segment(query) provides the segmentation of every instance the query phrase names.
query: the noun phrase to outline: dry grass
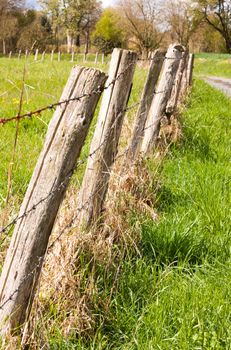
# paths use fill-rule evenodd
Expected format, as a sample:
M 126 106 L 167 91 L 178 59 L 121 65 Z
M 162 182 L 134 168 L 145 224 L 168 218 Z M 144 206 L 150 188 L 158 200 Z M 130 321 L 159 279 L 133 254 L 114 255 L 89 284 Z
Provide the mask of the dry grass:
M 140 255 L 139 248 L 141 239 L 139 221 L 131 225 L 131 219 L 135 213 L 143 214 L 156 221 L 160 218 L 155 208 L 156 194 L 161 185 L 158 179 L 158 172 L 169 146 L 169 142 L 176 142 L 181 134 L 178 119 L 173 117 L 170 123 L 163 122 L 158 148 L 155 153 L 155 172 L 149 169 L 148 163 L 141 158 L 128 167 L 126 163 L 126 153 L 119 157 L 113 168 L 111 173 L 109 189 L 102 219 L 103 225 L 93 227 L 89 232 L 84 232 L 79 228 L 76 219 L 74 225 L 56 242 L 53 249 L 48 252 L 37 296 L 30 319 L 24 330 L 26 344 L 30 344 L 31 349 L 47 348 L 49 334 L 58 327 L 63 337 L 67 337 L 76 334 L 82 337 L 93 337 L 98 326 L 101 321 L 98 316 L 98 309 L 106 315 L 113 295 L 116 291 L 122 264 L 128 255 Z M 68 192 L 59 214 L 51 240 L 56 240 L 62 230 L 76 215 L 78 192 L 75 188 L 71 187 Z M 102 291 L 100 277 L 102 271 L 108 291 L 105 296 Z M 122 137 L 130 132 L 126 122 Z

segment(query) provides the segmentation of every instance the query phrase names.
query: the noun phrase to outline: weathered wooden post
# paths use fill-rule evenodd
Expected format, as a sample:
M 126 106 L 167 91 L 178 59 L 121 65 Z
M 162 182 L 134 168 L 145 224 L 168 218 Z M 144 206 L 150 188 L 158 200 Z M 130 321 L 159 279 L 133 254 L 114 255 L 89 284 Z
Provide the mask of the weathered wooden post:
M 18 55 L 18 59 L 22 58 L 21 57 L 21 50 L 19 50 Z
M 62 61 L 61 60 L 61 52 L 59 50 L 58 55 L 58 62 Z
M 88 60 L 88 54 L 86 53 L 84 53 L 83 57 L 83 61 L 85 64 Z
M 183 47 L 177 44 L 174 44 L 169 47 L 166 55 L 162 73 L 160 80 L 158 84 L 156 93 L 153 99 L 146 122 L 144 130 L 144 136 L 142 142 L 141 148 L 141 152 L 145 154 L 149 152 L 154 144 L 156 143 L 157 138 L 159 135 L 160 125 L 161 119 L 164 115 L 167 103 L 170 97 L 173 86 L 182 55 Z
M 61 202 L 88 132 L 94 112 L 106 79 L 105 75 L 102 71 L 90 68 L 74 67 L 61 97 L 61 101 L 76 97 L 75 101 L 63 104 L 57 108 L 51 121 L 48 130 L 44 146 L 37 163 L 22 205 L 19 214 L 20 219 L 16 224 L 0 279 L 0 306 L 0 322 L 2 335 L 22 325 L 29 314 L 41 268 L 43 259 L 45 255 L 50 234 Z M 80 95 L 86 95 L 82 99 L 77 99 Z M 22 215 L 29 211 L 27 216 Z
M 183 101 L 184 100 L 187 93 L 187 92 L 189 85 L 188 79 L 189 79 L 188 71 L 189 63 L 189 55 L 188 53 L 186 60 L 185 68 L 183 72 L 181 84 L 179 96 L 178 105 L 180 105 Z
M 43 51 L 41 59 L 42 63 L 45 59 L 45 51 Z
M 96 52 L 95 61 L 94 63 L 97 64 L 98 62 L 98 52 Z
M 37 49 L 36 48 L 34 60 L 37 61 L 38 59 L 38 54 L 39 50 Z
M 162 68 L 165 56 L 165 52 L 160 50 L 156 50 L 152 55 L 152 60 L 150 65 L 149 70 L 148 76 L 145 84 L 141 99 L 141 103 L 136 115 L 134 124 L 134 128 L 132 134 L 128 155 L 128 157 L 131 161 L 135 159 L 136 155 L 140 152 L 140 147 L 144 132 L 144 127 L 146 122 L 147 116 L 151 106 L 155 91 L 157 82 Z
M 192 86 L 192 78 L 193 74 L 194 62 L 194 54 L 190 54 L 189 57 L 188 65 L 187 70 L 187 78 L 188 86 Z
M 72 51 L 71 62 L 74 62 L 74 57 L 75 53 L 73 49 Z
M 9 54 L 9 59 L 10 59 L 12 55 L 12 51 L 10 51 Z
M 188 49 L 184 48 L 184 51 L 182 55 L 182 59 L 180 62 L 177 73 L 174 86 L 173 87 L 171 94 L 171 96 L 167 104 L 166 111 L 166 113 L 168 116 L 169 117 L 175 113 L 178 105 L 178 101 L 181 89 L 182 80 L 183 76 L 186 66 L 188 56 L 189 52 Z
M 103 52 L 102 54 L 102 64 L 104 64 L 105 58 L 105 54 Z
M 52 50 L 51 53 L 51 62 L 53 62 L 54 52 L 54 50 Z
M 25 54 L 25 59 L 29 58 L 28 57 L 28 49 L 26 49 Z
M 88 228 L 100 218 L 105 198 L 107 192 L 110 175 L 110 169 L 117 153 L 118 144 L 125 113 L 125 109 L 127 104 L 130 91 L 132 84 L 133 76 L 137 59 L 136 53 L 129 51 L 118 49 L 114 49 L 110 65 L 109 76 L 106 85 L 110 87 L 104 92 L 98 119 L 91 145 L 90 150 L 91 157 L 89 158 L 79 197 L 80 201 L 80 205 L 87 202 L 87 206 L 80 212 L 80 223 L 84 228 Z

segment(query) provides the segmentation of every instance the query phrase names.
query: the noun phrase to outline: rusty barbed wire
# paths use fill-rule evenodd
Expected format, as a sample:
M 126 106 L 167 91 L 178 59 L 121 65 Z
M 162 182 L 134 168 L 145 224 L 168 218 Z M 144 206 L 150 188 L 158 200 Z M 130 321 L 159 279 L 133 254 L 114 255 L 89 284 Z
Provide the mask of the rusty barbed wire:
M 18 114 L 12 117 L 8 118 L 0 118 L 0 124 L 4 125 L 8 123 L 13 121 L 17 121 L 28 118 L 29 119 L 36 115 L 41 115 L 41 113 L 48 110 L 52 110 L 57 107 L 61 106 L 65 104 L 69 104 L 70 102 L 79 101 L 84 98 L 90 97 L 97 94 L 101 94 L 101 93 L 109 88 L 117 82 L 126 72 L 136 61 L 136 59 L 129 64 L 127 66 L 122 72 L 118 74 L 116 78 L 112 79 L 109 84 L 90 93 L 83 93 L 82 95 L 63 100 L 63 101 L 56 102 L 40 108 L 36 110 L 32 111 L 22 114 Z
M 92 152 L 87 155 L 82 159 L 78 161 L 77 162 L 75 167 L 69 173 L 66 177 L 64 181 L 55 189 L 54 188 L 54 183 L 52 189 L 48 194 L 48 195 L 41 199 L 28 210 L 26 211 L 21 215 L 17 216 L 10 222 L 7 225 L 0 229 L 0 234 L 4 233 L 13 226 L 20 220 L 27 216 L 32 212 L 41 204 L 47 200 L 51 195 L 57 191 L 62 189 L 63 185 L 64 187 L 66 183 L 70 179 L 76 170 L 88 160 L 88 158 L 91 158 L 94 154 L 98 152 L 107 140 L 109 138 L 111 131 L 114 127 L 117 121 L 117 117 L 113 124 L 109 130 L 108 129 L 108 134 L 100 145 Z M 130 106 L 126 108 L 121 112 L 126 112 L 138 106 L 141 102 L 137 103 L 135 103 L 131 106 Z
M 61 190 L 63 186 L 65 186 L 66 181 L 70 181 L 69 180 L 77 169 L 87 161 L 87 159 L 92 157 L 103 145 L 107 140 L 107 139 L 110 135 L 111 130 L 114 128 L 114 123 L 116 123 L 117 119 L 116 119 L 112 126 L 111 127 L 108 132 L 109 135 L 105 137 L 104 141 L 91 153 L 88 155 L 84 157 L 84 159 L 78 161 L 75 167 L 67 176 L 63 182 L 59 185 L 57 189 L 53 189 L 53 190 L 49 192 L 49 194 L 40 200 L 35 204 L 28 210 L 21 215 L 15 217 L 12 221 L 2 228 L 0 230 L 0 234 L 4 233 L 13 226 L 20 220 L 27 216 L 32 212 L 41 204 L 47 200 L 50 196 L 58 190 Z M 125 108 L 122 112 L 127 112 L 141 105 L 142 101 L 135 103 L 132 105 Z M 160 91 L 156 91 L 147 98 L 146 100 L 152 98 L 154 95 L 163 93 L 167 90 L 164 90 Z
M 48 110 L 53 110 L 57 107 L 61 106 L 65 104 L 67 105 L 68 104 L 75 101 L 79 101 L 84 98 L 89 97 L 90 97 L 96 94 L 100 94 L 104 91 L 106 90 L 114 84 L 119 79 L 124 75 L 129 68 L 130 66 L 134 64 L 134 62 L 131 62 L 123 71 L 106 86 L 103 87 L 90 93 L 85 93 L 79 96 L 66 99 L 62 101 L 52 103 L 43 107 L 37 109 L 33 111 L 27 112 L 23 114 L 18 114 L 14 116 L 7 118 L 0 118 L 0 125 L 4 125 L 10 122 L 21 121 L 19 120 L 26 119 L 30 119 L 35 116 L 39 116 L 42 113 Z M 159 60 L 159 59 L 163 60 L 163 57 L 159 56 L 161 57 L 156 57 L 147 59 L 143 59 L 139 58 L 135 61 L 152 61 Z M 164 61 L 166 59 L 177 59 L 175 58 L 168 57 L 164 57 Z M 179 58 L 180 61 L 183 58 Z
M 76 211 L 77 212 L 74 217 L 72 217 L 70 221 L 63 227 L 61 231 L 51 244 L 49 245 L 47 249 L 47 253 L 43 256 L 37 257 L 38 261 L 38 262 L 35 266 L 32 271 L 31 271 L 24 277 L 20 283 L 20 284 L 2 304 L 0 304 L 0 310 L 3 310 L 5 305 L 10 301 L 11 301 L 16 293 L 20 291 L 20 289 L 24 282 L 28 280 L 29 278 L 35 274 L 38 269 L 42 266 L 44 261 L 46 258 L 47 254 L 50 254 L 50 252 L 60 240 L 67 230 L 72 228 L 73 225 L 77 219 L 81 211 L 85 209 L 89 203 L 90 201 L 95 195 L 98 192 L 106 185 L 104 183 L 103 185 L 97 188 L 89 197 L 84 203 L 81 207 L 77 208 Z M 117 155 L 114 161 L 115 162 L 120 158 L 123 156 L 128 152 L 128 148 L 126 148 L 123 152 Z M 109 171 L 109 173 L 113 171 L 112 167 Z
M 48 199 L 51 195 L 57 191 L 61 190 L 62 186 L 66 186 L 66 182 L 70 179 L 74 172 L 80 165 L 84 164 L 86 160 L 94 155 L 103 145 L 111 135 L 111 131 L 114 127 L 114 123 L 116 122 L 117 117 L 113 124 L 110 128 L 103 142 L 92 152 L 83 159 L 77 162 L 76 166 L 71 170 L 64 180 L 57 188 L 53 185 L 51 190 L 49 194 L 34 205 L 27 211 L 13 220 L 0 230 L 0 233 L 5 233 L 7 229 L 17 223 L 21 219 L 25 217 L 34 210 L 43 202 Z M 85 97 L 89 97 L 95 94 L 101 93 L 115 83 L 125 72 L 133 62 L 127 66 L 125 70 L 122 72 L 105 87 L 97 90 L 89 94 L 84 94 L 78 97 L 73 98 L 55 103 L 32 112 L 6 119 L 0 119 L 0 124 L 5 124 L 11 121 L 20 120 L 24 118 L 30 118 L 34 115 L 39 114 L 48 109 L 52 109 L 66 103 L 69 103 L 73 101 L 79 100 Z M 75 221 L 78 217 L 79 213 L 86 207 L 91 199 L 100 189 L 98 188 L 85 202 L 81 207 L 76 209 L 77 213 L 68 223 L 61 231 L 54 241 L 49 245 L 47 249 L 48 255 L 50 251 L 61 238 L 67 230 L 71 228 Z M 7 303 L 12 300 L 15 294 L 20 291 L 20 289 L 23 283 L 36 273 L 43 263 L 46 257 L 46 255 L 38 257 L 38 262 L 34 268 L 22 279 L 18 287 L 11 294 L 0 306 L 1 311 Z M 126 112 L 140 105 L 142 101 L 139 102 L 125 108 L 122 112 Z M 129 149 L 128 146 L 122 154 L 118 154 L 115 159 L 114 162 L 120 157 L 127 153 Z M 164 93 L 166 90 L 161 91 L 156 91 L 151 95 L 147 98 L 153 97 L 156 94 Z M 111 173 L 112 168 L 108 169 Z M 54 182 L 55 184 L 56 178 Z

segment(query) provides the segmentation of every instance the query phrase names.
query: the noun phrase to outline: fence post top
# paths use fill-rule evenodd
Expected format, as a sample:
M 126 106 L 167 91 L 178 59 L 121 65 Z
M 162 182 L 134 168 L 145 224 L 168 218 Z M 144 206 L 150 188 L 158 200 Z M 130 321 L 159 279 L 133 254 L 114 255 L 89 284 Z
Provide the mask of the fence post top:
M 182 45 L 178 43 L 174 43 L 170 45 L 169 46 L 168 51 L 170 50 L 174 50 L 172 51 L 176 50 L 181 52 L 185 51 L 185 47 Z
M 184 47 L 182 45 L 178 44 L 171 44 L 168 49 L 165 57 L 167 58 L 165 59 L 177 59 L 181 57 L 183 52 L 184 52 Z

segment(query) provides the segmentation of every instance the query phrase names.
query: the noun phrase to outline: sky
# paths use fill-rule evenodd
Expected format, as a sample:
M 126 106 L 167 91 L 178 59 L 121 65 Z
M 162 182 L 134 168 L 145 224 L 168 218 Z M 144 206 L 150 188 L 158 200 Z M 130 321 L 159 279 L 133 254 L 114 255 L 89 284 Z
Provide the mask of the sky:
M 115 0 L 102 0 L 103 7 L 107 7 L 114 4 L 115 2 Z
M 39 7 L 38 2 L 35 0 L 26 0 L 26 2 L 30 7 L 37 8 Z M 110 6 L 114 4 L 116 0 L 101 0 L 104 8 Z

